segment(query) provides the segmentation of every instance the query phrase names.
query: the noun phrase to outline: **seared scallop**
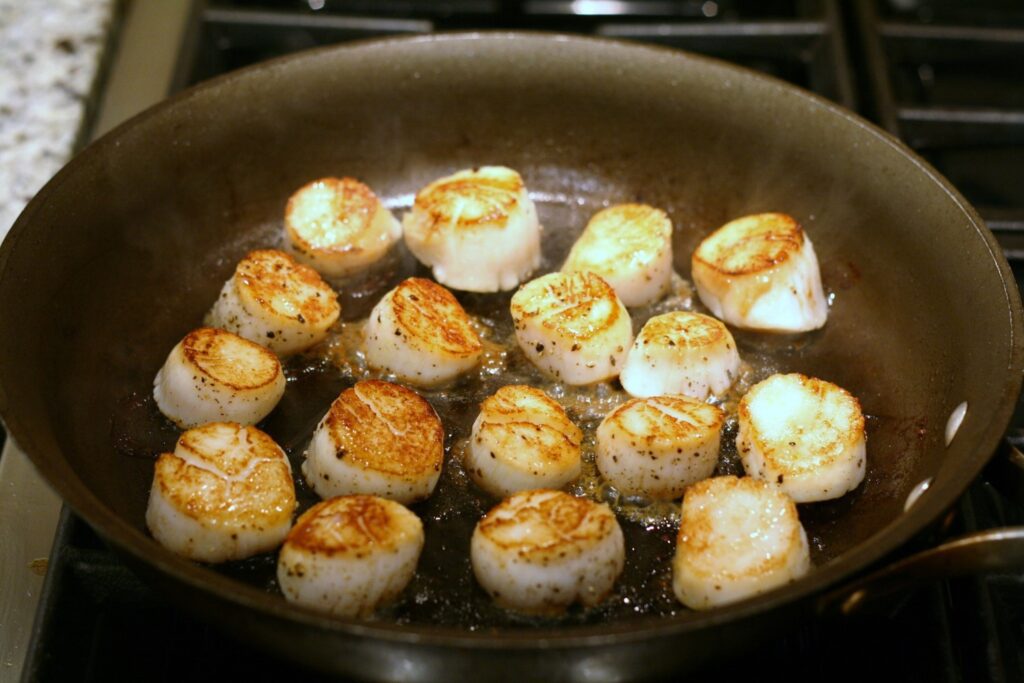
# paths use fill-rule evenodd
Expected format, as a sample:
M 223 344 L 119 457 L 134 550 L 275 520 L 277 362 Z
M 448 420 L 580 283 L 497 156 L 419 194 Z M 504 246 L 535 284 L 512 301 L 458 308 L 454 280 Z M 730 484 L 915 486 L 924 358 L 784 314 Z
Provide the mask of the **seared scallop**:
M 298 263 L 290 256 L 278 250 L 255 250 L 239 262 L 233 275 L 225 284 L 206 321 L 209 325 L 222 328 L 262 345 L 282 356 L 305 350 L 322 341 L 341 313 L 336 294 L 313 269 Z
M 485 490 L 498 497 L 504 497 L 521 490 L 541 488 L 560 488 L 579 476 L 581 465 L 580 445 L 583 433 L 569 418 L 561 406 L 539 389 L 521 385 L 510 385 L 501 388 L 481 404 L 479 415 L 474 423 L 465 465 L 474 481 Z
M 518 343 L 529 360 L 546 374 L 572 385 L 585 385 L 612 378 L 619 374 L 628 349 L 632 341 L 632 326 L 628 311 L 610 286 L 598 276 L 591 273 L 568 273 L 554 272 L 535 279 L 522 286 L 511 299 L 511 314 Z
M 225 421 L 253 424 L 258 422 L 273 410 L 284 393 L 286 381 L 279 359 L 266 348 L 226 331 L 213 328 L 201 328 L 191 332 L 173 348 L 154 381 L 154 398 L 161 412 L 180 427 L 185 429 L 210 422 Z
M 424 542 L 423 525 L 416 515 L 397 502 L 372 496 L 359 495 L 335 498 L 319 503 L 300 516 L 280 551 L 277 569 L 278 582 L 286 600 L 323 612 L 344 617 L 368 616 L 397 597 L 413 577 Z
M 643 495 L 654 499 L 671 500 L 681 496 L 686 486 L 711 476 L 717 464 L 724 413 L 716 406 L 684 396 L 659 396 L 642 399 L 632 399 L 609 413 L 597 429 L 596 465 L 602 476 L 620 492 L 629 495 Z
M 624 565 L 624 539 L 614 513 L 605 505 L 552 490 L 534 490 L 517 493 L 494 508 L 477 524 L 471 540 L 471 559 L 476 579 L 498 605 L 529 613 L 557 613 L 576 601 L 588 607 L 598 604 L 609 594 Z
M 625 306 L 642 306 L 654 303 L 669 290 L 673 271 L 672 224 L 667 215 L 661 210 L 643 204 L 624 204 L 610 207 L 599 212 L 592 217 L 583 233 L 574 244 L 561 270 L 565 272 L 593 272 L 610 284 Z
M 179 439 L 174 452 L 160 455 L 156 462 L 146 516 L 147 525 L 156 540 L 177 554 L 203 562 L 221 562 L 241 559 L 277 548 L 290 529 L 296 500 L 290 465 L 284 452 L 269 436 L 254 427 L 231 423 L 211 423 L 185 432 Z
M 408 503 L 428 497 L 436 486 L 443 462 L 443 427 L 433 408 L 415 392 L 396 384 L 369 379 L 343 391 L 317 426 L 306 454 L 302 469 L 306 481 L 323 498 L 354 494 L 370 494 Z
M 822 327 L 827 319 L 828 307 L 821 281 L 819 265 L 811 240 L 791 216 L 777 212 L 748 216 L 729 222 L 703 240 L 692 256 L 692 275 L 700 298 L 713 314 L 731 325 L 747 329 L 778 332 L 804 332 Z
M 650 318 L 641 330 L 627 356 L 620 378 L 623 388 L 632 396 L 645 397 L 666 394 L 681 394 L 704 400 L 709 394 L 722 394 L 732 385 L 739 372 L 740 360 L 734 339 L 724 324 L 715 318 L 694 312 L 676 311 Z
M 355 179 L 327 177 L 311 182 L 294 193 L 289 200 L 285 212 L 285 234 L 290 244 L 301 260 L 327 277 L 347 276 L 369 266 L 381 258 L 401 236 L 401 225 L 368 186 Z
M 864 478 L 866 466 L 866 445 L 865 422 L 858 400 L 843 388 L 826 381 L 796 373 L 774 375 L 752 387 L 739 403 L 737 445 L 746 474 L 778 486 L 799 503 L 827 500 L 839 497 L 857 487 Z
M 540 264 L 540 225 L 535 207 L 519 174 L 512 169 L 496 166 L 461 171 L 430 183 L 417 194 L 412 209 L 403 219 L 405 241 L 411 252 L 432 271 L 437 281 L 454 289 L 479 292 L 492 292 L 512 289 Z
M 409 278 L 385 295 L 372 310 L 366 326 L 366 357 L 369 364 L 392 374 L 403 381 L 420 386 L 433 386 L 447 381 L 472 368 L 479 362 L 483 347 L 468 315 L 450 292 L 433 281 L 420 278 Z
M 810 567 L 809 549 L 806 534 L 799 520 L 794 502 L 782 492 L 764 482 L 745 477 L 724 476 L 702 481 L 688 488 L 683 499 L 681 519 L 673 565 L 673 588 L 676 596 L 685 606 L 700 610 L 730 603 L 762 593 L 790 582 L 804 575 Z

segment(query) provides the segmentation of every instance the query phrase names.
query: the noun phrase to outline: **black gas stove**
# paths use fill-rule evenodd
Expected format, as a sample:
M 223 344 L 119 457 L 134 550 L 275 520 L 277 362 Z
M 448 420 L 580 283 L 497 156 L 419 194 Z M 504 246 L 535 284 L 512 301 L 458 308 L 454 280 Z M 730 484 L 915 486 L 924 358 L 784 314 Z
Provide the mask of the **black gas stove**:
M 590 34 L 667 45 L 726 59 L 805 87 L 860 113 L 903 139 L 947 176 L 975 205 L 997 235 L 1019 281 L 1024 273 L 1024 76 L 1024 5 L 1012 0 L 963 3 L 946 0 L 875 0 L 845 4 L 835 0 L 634 0 L 223 0 L 193 7 L 178 43 L 172 90 L 242 66 L 301 49 L 378 36 L 448 30 L 512 28 Z M 78 518 L 65 510 L 60 523 L 23 681 L 189 680 L 320 680 L 320 676 L 215 630 L 185 614 L 139 581 Z M 825 680 L 1024 681 L 1024 572 L 924 585 L 900 599 L 853 619 L 811 621 L 699 674 L 692 680 Z M 913 544 L 924 548 L 949 534 L 1024 523 L 1024 509 L 1005 484 L 1005 473 L 992 468 L 968 490 L 944 526 Z M 1024 412 L 1019 408 L 1008 440 L 1024 443 Z

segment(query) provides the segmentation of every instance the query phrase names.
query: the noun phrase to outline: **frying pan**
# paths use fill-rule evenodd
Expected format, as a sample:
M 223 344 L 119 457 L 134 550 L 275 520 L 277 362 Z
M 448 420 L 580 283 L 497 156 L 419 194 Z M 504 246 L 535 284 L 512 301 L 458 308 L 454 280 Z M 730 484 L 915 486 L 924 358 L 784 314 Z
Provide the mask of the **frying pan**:
M 0 250 L 0 411 L 10 432 L 64 499 L 137 569 L 182 604 L 237 634 L 324 669 L 376 679 L 523 678 L 598 680 L 662 676 L 743 643 L 811 610 L 936 520 L 974 478 L 996 448 L 1021 386 L 1021 304 L 1008 267 L 978 216 L 945 180 L 891 137 L 826 101 L 742 69 L 674 51 L 598 40 L 530 34 L 464 34 L 380 41 L 299 54 L 216 79 L 145 112 L 86 149 L 52 180 L 25 210 Z M 476 600 L 465 559 L 430 550 L 465 547 L 474 519 L 438 508 L 426 509 L 428 546 L 419 569 L 434 588 L 421 610 L 412 596 L 405 611 L 366 621 L 330 619 L 291 606 L 267 586 L 266 565 L 244 563 L 221 570 L 187 562 L 164 550 L 146 534 L 143 517 L 153 456 L 138 446 L 174 440 L 145 404 L 150 382 L 171 346 L 199 321 L 239 257 L 274 236 L 287 195 L 310 179 L 328 174 L 357 176 L 397 207 L 428 181 L 460 168 L 498 162 L 519 169 L 541 206 L 550 259 L 595 209 L 608 202 L 641 201 L 664 208 L 673 219 L 677 271 L 688 277 L 690 252 L 704 235 L 733 217 L 760 211 L 785 211 L 799 218 L 814 241 L 834 304 L 824 330 L 795 338 L 740 336 L 741 351 L 839 383 L 858 396 L 869 418 L 868 477 L 857 491 L 839 501 L 800 509 L 814 542 L 815 569 L 803 579 L 766 595 L 702 614 L 656 602 L 648 614 L 615 608 L 534 624 L 459 608 Z M 271 418 L 267 428 L 298 458 L 302 438 L 340 386 L 323 367 L 296 372 L 279 412 L 292 417 L 290 426 Z M 664 591 L 670 542 L 631 530 L 632 579 Z M 966 401 L 967 415 L 948 448 L 942 434 L 953 409 Z M 456 401 L 446 414 L 471 420 L 475 406 Z M 909 492 L 925 480 L 931 486 L 905 511 Z M 347 296 L 347 316 L 368 304 Z M 467 297 L 467 305 L 487 308 L 493 300 Z

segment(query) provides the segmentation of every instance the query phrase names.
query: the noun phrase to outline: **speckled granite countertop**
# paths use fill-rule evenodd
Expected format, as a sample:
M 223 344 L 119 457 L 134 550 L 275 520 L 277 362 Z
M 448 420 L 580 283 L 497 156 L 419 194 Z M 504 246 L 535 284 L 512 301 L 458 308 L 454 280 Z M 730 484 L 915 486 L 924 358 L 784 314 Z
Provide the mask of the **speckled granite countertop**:
M 115 0 L 0 0 L 0 237 L 4 236 L 27 202 L 61 167 L 71 155 L 78 139 L 86 109 L 86 100 L 93 88 L 115 8 Z

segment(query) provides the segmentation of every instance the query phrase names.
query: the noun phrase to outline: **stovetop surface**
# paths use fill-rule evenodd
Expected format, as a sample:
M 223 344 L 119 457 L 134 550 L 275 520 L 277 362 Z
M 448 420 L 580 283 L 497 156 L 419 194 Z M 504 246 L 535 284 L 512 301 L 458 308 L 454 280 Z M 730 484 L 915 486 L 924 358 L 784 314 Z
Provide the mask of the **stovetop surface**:
M 495 0 L 344 0 L 270 1 L 219 0 L 199 9 L 178 63 L 177 87 L 268 58 L 309 47 L 374 36 L 470 28 L 526 28 L 600 35 L 664 44 L 727 59 L 808 88 L 858 112 L 896 134 L 935 165 L 974 203 L 997 235 L 1019 281 L 1024 273 L 1024 196 L 1019 169 L 1024 150 L 1024 8 L 1018 2 L 998 1 L 965 4 L 951 1 L 881 0 L 859 3 L 819 0 L 721 1 Z M 23 681 L 189 680 L 194 681 L 322 677 L 234 639 L 179 611 L 125 568 L 82 521 L 64 511 Z M 693 680 L 774 679 L 781 675 L 796 680 L 1024 681 L 1024 573 L 971 578 L 925 585 L 893 603 L 852 620 L 807 622 L 728 661 L 719 662 Z M 961 500 L 943 534 L 1024 523 L 1024 507 L 992 486 L 997 477 L 987 472 Z M 1019 440 L 1024 434 L 1024 410 L 1019 409 L 1009 436 Z M 931 536 L 916 540 L 919 547 L 936 541 Z

